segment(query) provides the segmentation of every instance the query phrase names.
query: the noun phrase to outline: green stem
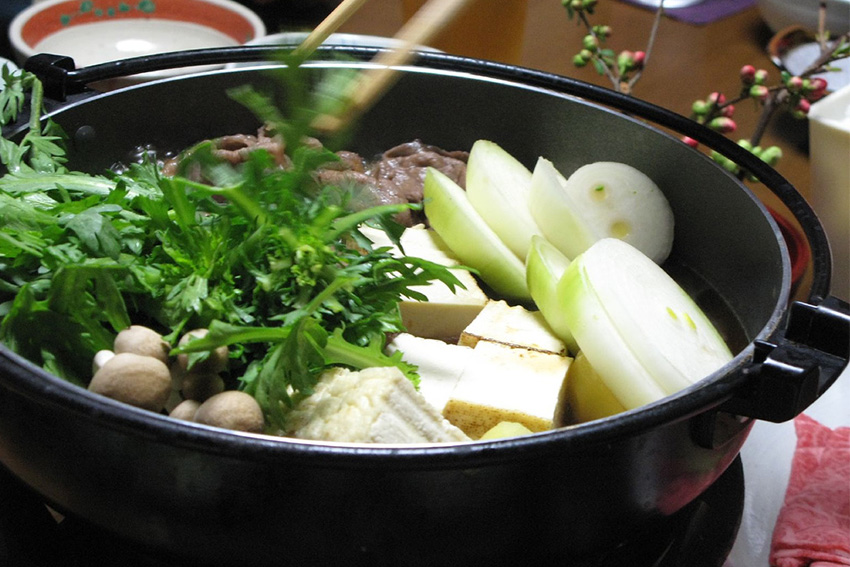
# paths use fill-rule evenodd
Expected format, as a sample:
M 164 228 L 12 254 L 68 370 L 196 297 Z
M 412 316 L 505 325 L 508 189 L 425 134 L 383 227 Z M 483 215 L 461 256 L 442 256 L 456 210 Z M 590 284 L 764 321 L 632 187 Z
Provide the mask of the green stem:
M 28 125 L 29 131 L 34 132 L 41 132 L 40 124 L 44 93 L 43 86 L 40 80 L 35 80 L 33 83 L 31 97 L 31 112 Z

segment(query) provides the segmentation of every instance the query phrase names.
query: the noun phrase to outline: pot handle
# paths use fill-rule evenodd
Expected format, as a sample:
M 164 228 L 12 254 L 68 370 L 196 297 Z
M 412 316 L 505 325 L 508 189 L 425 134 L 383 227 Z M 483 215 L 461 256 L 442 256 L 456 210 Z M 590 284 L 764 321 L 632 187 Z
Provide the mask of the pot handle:
M 37 54 L 24 61 L 24 69 L 36 75 L 43 83 L 46 97 L 58 102 L 65 102 L 69 96 L 85 92 L 92 83 L 144 73 L 197 66 L 220 65 L 230 63 L 272 61 L 280 59 L 283 48 L 296 46 L 264 45 L 244 45 L 233 47 L 207 48 L 154 54 L 77 68 L 73 59 L 68 56 L 49 54 Z M 368 47 L 323 45 L 313 53 L 319 56 L 342 52 L 349 58 L 367 60 L 383 49 Z
M 734 395 L 719 408 L 724 412 L 777 423 L 792 419 L 801 413 L 827 390 L 847 366 L 850 355 L 850 310 L 846 301 L 830 296 L 817 305 L 797 301 L 790 305 L 785 333 L 771 341 L 755 340 L 752 363 L 742 371 L 746 382 Z

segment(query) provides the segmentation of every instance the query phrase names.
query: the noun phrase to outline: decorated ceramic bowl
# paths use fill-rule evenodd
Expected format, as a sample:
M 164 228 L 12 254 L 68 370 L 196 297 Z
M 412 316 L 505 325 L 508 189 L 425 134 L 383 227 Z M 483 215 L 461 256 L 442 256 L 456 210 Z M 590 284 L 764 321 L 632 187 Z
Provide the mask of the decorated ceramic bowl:
M 168 52 L 202 48 L 235 46 L 249 42 L 265 35 L 265 26 L 259 16 L 239 3 L 229 0 L 48 0 L 36 3 L 19 14 L 10 24 L 9 35 L 15 57 L 20 64 L 36 53 L 47 53 L 72 56 L 77 68 L 116 60 Z M 176 72 L 147 73 L 143 79 L 152 79 Z

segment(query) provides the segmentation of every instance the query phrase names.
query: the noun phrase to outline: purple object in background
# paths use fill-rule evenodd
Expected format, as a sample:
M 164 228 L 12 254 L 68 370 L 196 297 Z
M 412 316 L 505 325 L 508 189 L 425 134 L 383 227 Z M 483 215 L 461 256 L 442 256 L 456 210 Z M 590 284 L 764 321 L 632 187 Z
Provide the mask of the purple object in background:
M 706 0 L 693 6 L 665 10 L 666 16 L 687 23 L 701 25 L 711 23 L 740 12 L 756 5 L 756 0 Z M 632 0 L 620 0 L 626 3 L 649 10 L 654 11 L 654 7 L 645 5 Z

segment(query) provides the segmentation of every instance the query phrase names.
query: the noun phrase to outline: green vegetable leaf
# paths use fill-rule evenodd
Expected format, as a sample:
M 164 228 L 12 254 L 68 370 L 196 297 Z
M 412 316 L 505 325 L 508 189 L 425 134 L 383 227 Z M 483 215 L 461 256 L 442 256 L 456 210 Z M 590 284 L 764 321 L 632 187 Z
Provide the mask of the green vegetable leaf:
M 396 244 L 403 229 L 391 218 L 412 205 L 374 205 L 358 188 L 321 184 L 315 171 L 340 159 L 330 150 L 302 142 L 317 114 L 331 111 L 341 103 L 331 95 L 351 76 L 330 73 L 315 81 L 305 81 L 296 65 L 284 72 L 293 92 L 284 110 L 277 109 L 272 96 L 247 87 L 232 93 L 287 142 L 288 166 L 282 169 L 266 150 L 255 150 L 239 166 L 217 159 L 209 142 L 200 143 L 183 154 L 177 176 L 164 177 L 153 163 L 134 164 L 121 174 L 89 175 L 66 170 L 62 133 L 52 122 L 41 120 L 41 84 L 24 73 L 0 99 L 0 114 L 11 119 L 23 108 L 22 95 L 31 86 L 30 130 L 17 141 L 0 141 L 0 157 L 7 170 L 0 182 L 0 340 L 29 359 L 80 385 L 88 382 L 92 355 L 111 346 L 115 333 L 131 324 L 144 324 L 162 332 L 172 343 L 187 329 L 207 327 L 210 333 L 177 349 L 173 353 L 200 353 L 226 344 L 231 350 L 230 376 L 259 401 L 271 426 L 280 428 L 293 401 L 311 392 L 321 374 L 329 367 L 397 366 L 416 384 L 417 371 L 398 354 L 383 354 L 387 334 L 404 331 L 398 307 L 401 298 L 426 299 L 415 287 L 439 280 L 453 289 L 460 283 L 446 267 L 414 257 L 395 258 L 385 248 L 373 248 L 358 230 L 364 224 L 381 227 Z

